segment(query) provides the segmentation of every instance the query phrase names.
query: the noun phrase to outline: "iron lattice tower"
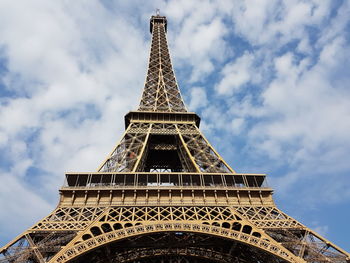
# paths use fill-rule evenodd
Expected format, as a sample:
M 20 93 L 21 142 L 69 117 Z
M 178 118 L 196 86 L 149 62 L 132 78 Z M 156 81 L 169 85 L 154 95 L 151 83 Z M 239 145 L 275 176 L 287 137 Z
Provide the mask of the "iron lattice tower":
M 54 211 L 1 249 L 1 262 L 79 263 L 86 262 L 239 262 L 245 263 L 272 262 L 350 262 L 349 254 L 278 209 L 272 200 L 272 189 L 265 185 L 265 174 L 244 174 L 235 172 L 214 149 L 199 130 L 200 118 L 194 113 L 188 112 L 182 99 L 175 77 L 170 58 L 166 39 L 167 21 L 165 17 L 156 15 L 149 20 L 152 40 L 148 71 L 142 98 L 138 110 L 127 114 L 125 118 L 125 133 L 118 144 L 95 173 L 66 173 L 66 184 L 60 190 L 60 202 Z

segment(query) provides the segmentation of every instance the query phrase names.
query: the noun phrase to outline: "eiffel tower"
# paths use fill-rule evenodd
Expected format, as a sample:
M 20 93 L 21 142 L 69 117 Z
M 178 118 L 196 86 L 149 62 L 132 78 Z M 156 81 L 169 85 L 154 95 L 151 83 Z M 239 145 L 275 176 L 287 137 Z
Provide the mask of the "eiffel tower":
M 277 208 L 272 197 L 273 190 L 265 184 L 265 174 L 247 174 L 235 172 L 214 149 L 199 129 L 200 119 L 195 113 L 187 111 L 179 90 L 171 63 L 166 37 L 167 18 L 158 14 L 150 18 L 150 28 L 152 39 L 148 71 L 141 101 L 138 110 L 127 113 L 125 117 L 125 131 L 120 141 L 95 173 L 67 173 L 65 185 L 61 188 L 59 204 L 53 212 L 2 248 L 0 262 L 18 263 L 23 262 L 53 263 L 112 262 L 227 262 L 241 263 L 284 262 L 350 262 L 350 255 L 346 252 Z

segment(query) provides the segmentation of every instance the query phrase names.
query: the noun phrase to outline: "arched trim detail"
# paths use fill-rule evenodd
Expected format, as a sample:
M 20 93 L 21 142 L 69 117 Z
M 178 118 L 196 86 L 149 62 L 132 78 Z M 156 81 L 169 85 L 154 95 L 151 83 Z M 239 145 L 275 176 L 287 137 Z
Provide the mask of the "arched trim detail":
M 53 257 L 49 262 L 52 263 L 65 263 L 91 250 L 115 241 L 118 241 L 132 236 L 143 235 L 150 233 L 167 232 L 189 232 L 210 235 L 233 240 L 258 248 L 270 254 L 272 254 L 282 259 L 292 263 L 301 262 L 306 262 L 303 260 L 298 258 L 283 247 L 261 237 L 253 236 L 242 232 L 210 225 L 174 222 L 167 222 L 165 223 L 147 224 L 129 227 L 116 230 L 99 235 L 75 244 L 67 248 L 65 248 Z

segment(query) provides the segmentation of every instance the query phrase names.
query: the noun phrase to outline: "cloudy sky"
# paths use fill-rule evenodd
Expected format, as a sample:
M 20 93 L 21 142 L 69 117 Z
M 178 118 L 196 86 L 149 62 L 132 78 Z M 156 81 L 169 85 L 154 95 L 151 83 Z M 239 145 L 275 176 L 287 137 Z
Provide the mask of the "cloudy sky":
M 150 44 L 149 19 L 157 7 L 168 19 L 168 40 L 177 78 L 186 103 L 191 111 L 196 111 L 202 118 L 202 131 L 237 172 L 268 173 L 269 184 L 275 189 L 275 202 L 284 211 L 349 251 L 350 185 L 350 1 L 322 0 L 188 1 L 66 1 L 28 0 L 24 1 L 0 0 L 0 238 L 0 247 L 54 209 L 58 201 L 58 189 L 63 183 L 64 173 L 68 171 L 95 171 L 119 139 L 123 130 L 123 115 L 136 108 L 140 98 L 145 78 Z

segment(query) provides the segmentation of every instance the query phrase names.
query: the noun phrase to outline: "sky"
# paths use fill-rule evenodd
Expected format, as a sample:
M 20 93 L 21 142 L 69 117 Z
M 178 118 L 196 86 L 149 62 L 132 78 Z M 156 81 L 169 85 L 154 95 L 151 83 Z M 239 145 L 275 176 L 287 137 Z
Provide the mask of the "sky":
M 63 185 L 65 172 L 94 172 L 120 138 L 124 129 L 123 117 L 128 111 L 136 109 L 140 99 L 146 74 L 150 46 L 149 19 L 158 7 L 168 20 L 168 41 L 173 64 L 180 88 L 189 110 L 197 112 L 202 117 L 201 130 L 216 149 L 238 173 L 268 173 L 268 185 L 274 188 L 274 199 L 280 209 L 321 234 L 345 250 L 350 251 L 349 235 L 350 199 L 350 0 L 303 0 L 191 1 L 187 0 L 171 1 L 109 1 L 28 0 L 24 1 L 0 0 L 0 240 L 0 247 L 52 211 L 58 203 L 58 189 Z

